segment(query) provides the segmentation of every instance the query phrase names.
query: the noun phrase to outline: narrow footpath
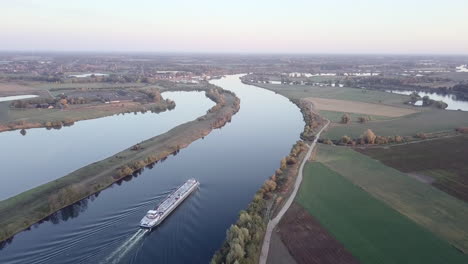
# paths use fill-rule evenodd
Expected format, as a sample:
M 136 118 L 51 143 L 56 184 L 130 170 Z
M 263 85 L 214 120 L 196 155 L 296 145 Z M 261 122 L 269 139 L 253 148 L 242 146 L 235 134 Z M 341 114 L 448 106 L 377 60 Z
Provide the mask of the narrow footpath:
M 327 122 L 321 129 L 317 134 L 315 139 L 309 147 L 308 151 L 303 160 L 298 171 L 298 175 L 296 181 L 294 185 L 294 189 L 288 199 L 275 218 L 271 219 L 268 224 L 263 242 L 261 253 L 259 261 L 259 264 L 266 264 L 267 259 L 270 246 L 271 235 L 274 229 L 291 205 L 294 200 L 299 188 L 303 178 L 303 169 L 305 164 L 309 159 L 311 155 L 312 151 L 315 147 L 318 139 L 323 130 L 327 128 L 330 122 L 327 119 Z

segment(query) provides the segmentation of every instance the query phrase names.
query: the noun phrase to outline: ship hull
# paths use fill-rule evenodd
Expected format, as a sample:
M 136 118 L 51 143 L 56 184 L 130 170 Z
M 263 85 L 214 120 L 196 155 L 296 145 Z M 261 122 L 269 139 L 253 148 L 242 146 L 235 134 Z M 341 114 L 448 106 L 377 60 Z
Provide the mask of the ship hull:
M 159 212 L 159 213 L 158 218 L 153 221 L 146 216 L 142 220 L 140 223 L 140 228 L 150 229 L 150 230 L 158 226 L 182 203 L 198 188 L 200 182 L 193 180 L 195 182 L 189 186 L 187 190 L 183 190 L 185 191 L 167 207 L 169 208 L 165 208 L 163 212 L 157 211 L 160 209 L 159 207 L 154 210 L 149 212 Z M 175 195 L 177 196 L 179 189 L 183 187 L 185 186 L 183 184 L 180 188 L 166 198 L 161 204 L 164 204 L 167 200 L 171 199 L 171 195 Z

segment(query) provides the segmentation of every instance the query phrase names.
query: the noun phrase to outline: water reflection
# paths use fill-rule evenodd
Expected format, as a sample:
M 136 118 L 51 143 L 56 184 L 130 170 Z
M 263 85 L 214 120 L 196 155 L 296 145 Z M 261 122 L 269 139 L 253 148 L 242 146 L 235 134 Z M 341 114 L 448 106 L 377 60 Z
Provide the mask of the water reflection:
M 455 94 L 450 94 L 445 91 L 437 91 L 431 92 L 411 90 L 385 90 L 387 92 L 406 95 L 410 95 L 413 93 L 417 93 L 421 98 L 427 96 L 431 99 L 437 101 L 443 101 L 448 105 L 447 110 L 457 110 L 468 111 L 468 100 L 463 100 L 465 99 Z M 414 105 L 418 106 L 422 106 L 422 100 L 418 100 Z
M 79 212 L 79 216 L 63 221 L 59 224 L 45 223 L 29 232 L 22 232 L 15 237 L 15 241 L 0 252 L 0 263 L 99 263 L 105 259 L 135 233 L 142 216 L 188 178 L 195 177 L 201 182 L 200 189 L 180 205 L 162 225 L 148 234 L 138 246 L 129 250 L 120 263 L 208 263 L 212 255 L 224 241 L 227 228 L 237 220 L 239 211 L 245 208 L 265 180 L 277 169 L 279 160 L 289 153 L 292 144 L 297 141 L 304 124 L 298 108 L 283 97 L 262 89 L 240 83 L 239 76 L 231 76 L 214 82 L 224 88 L 235 92 L 241 99 L 241 109 L 233 118 L 232 123 L 220 129 L 214 130 L 203 140 L 197 140 L 183 151 L 159 164 L 150 170 L 145 168 L 135 180 L 124 179 L 112 188 L 108 188 L 101 192 L 98 199 L 88 201 L 86 210 Z M 137 133 L 134 129 L 129 133 Z M 16 136 L 21 137 L 16 131 Z
M 20 131 L 9 131 L 0 133 L 0 144 L 2 148 L 0 155 L 3 172 L 15 173 L 15 177 L 8 177 L 8 173 L 0 174 L 0 200 L 6 199 L 13 196 L 66 175 L 80 168 L 113 155 L 137 143 L 166 132 L 176 126 L 195 119 L 203 115 L 213 106 L 214 102 L 207 98 L 203 92 L 164 92 L 164 97 L 175 101 L 177 106 L 174 110 L 162 112 L 158 114 L 133 112 L 77 122 L 70 129 L 63 126 L 57 126 L 46 128 L 37 128 Z

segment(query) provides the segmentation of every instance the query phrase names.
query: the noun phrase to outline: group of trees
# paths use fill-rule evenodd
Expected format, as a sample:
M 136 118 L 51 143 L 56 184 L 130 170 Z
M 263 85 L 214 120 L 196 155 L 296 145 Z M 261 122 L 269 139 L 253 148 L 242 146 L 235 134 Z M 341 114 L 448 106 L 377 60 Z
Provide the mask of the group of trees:
M 273 198 L 274 194 L 282 189 L 288 175 L 286 172 L 291 165 L 297 164 L 297 158 L 306 148 L 306 144 L 302 141 L 298 141 L 292 148 L 290 154 L 281 161 L 280 167 L 263 185 L 257 192 L 246 210 L 240 212 L 237 222 L 231 226 L 226 235 L 226 239 L 222 247 L 216 253 L 211 260 L 211 264 L 251 264 L 258 263 L 259 256 L 265 231 L 266 224 L 268 220 L 266 213 L 266 207 L 267 201 Z
M 258 263 L 258 259 L 265 230 L 266 224 L 263 217 L 266 207 L 266 203 L 263 197 L 262 191 L 258 191 L 253 200 L 245 211 L 240 212 L 237 222 L 229 228 L 226 234 L 226 240 L 221 248 L 213 257 L 211 261 L 212 264 L 217 264 L 221 263 L 230 264 L 254 264 Z
M 151 102 L 153 102 L 157 103 L 163 100 L 163 99 L 159 90 L 160 89 L 152 88 L 151 89 L 143 90 L 140 91 L 145 94 L 150 98 Z
M 91 100 L 86 98 L 80 97 L 69 97 L 65 95 L 60 96 L 55 98 L 36 98 L 24 100 L 15 100 L 9 105 L 14 108 L 24 109 L 25 108 L 45 108 L 49 106 L 60 107 L 65 107 L 70 104 L 86 104 L 91 102 Z
M 347 124 L 351 122 L 351 118 L 349 114 L 348 113 L 344 113 L 341 118 L 341 123 L 343 124 Z M 371 120 L 371 117 L 369 116 L 359 116 L 357 119 L 358 122 L 361 123 L 365 123 Z
M 380 136 L 375 134 L 371 129 L 367 129 L 359 138 L 354 139 L 346 135 L 344 135 L 341 139 L 334 142 L 328 139 L 321 141 L 325 144 L 329 144 L 346 145 L 354 145 L 377 144 L 400 143 L 404 142 L 408 140 L 401 136 Z
M 301 139 L 308 141 L 312 141 L 315 139 L 315 135 L 318 129 L 324 123 L 324 119 L 321 116 L 314 112 L 311 103 L 304 100 L 300 100 L 292 99 L 290 100 L 299 107 L 304 119 L 305 123 L 303 132 L 301 132 Z
M 468 134 L 468 127 L 460 127 L 455 129 L 456 131 L 457 132 L 465 134 Z
M 422 98 L 423 106 L 433 106 L 440 109 L 446 109 L 448 106 L 449 105 L 442 101 L 437 101 L 429 98 L 429 96 L 425 96 Z
M 13 101 L 10 105 L 11 107 L 16 108 L 39 108 L 43 105 L 55 105 L 58 101 L 58 99 L 48 98 L 32 98 L 34 99 L 17 100 Z

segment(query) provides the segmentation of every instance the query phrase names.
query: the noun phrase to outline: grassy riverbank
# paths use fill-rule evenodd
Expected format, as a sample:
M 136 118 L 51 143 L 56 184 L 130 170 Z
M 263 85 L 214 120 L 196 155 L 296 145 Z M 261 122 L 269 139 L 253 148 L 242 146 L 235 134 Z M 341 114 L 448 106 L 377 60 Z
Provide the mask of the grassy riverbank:
M 104 189 L 121 179 L 145 167 L 165 158 L 181 149 L 186 147 L 194 141 L 209 134 L 213 129 L 221 127 L 231 120 L 232 116 L 239 110 L 240 100 L 232 93 L 210 85 L 204 87 L 197 87 L 197 89 L 206 91 L 206 95 L 217 104 L 204 115 L 193 121 L 185 123 L 174 128 L 165 133 L 142 142 L 113 156 L 86 166 L 58 179 L 30 190 L 8 199 L 0 202 L 0 242 L 7 239 L 60 209 L 76 202 Z

